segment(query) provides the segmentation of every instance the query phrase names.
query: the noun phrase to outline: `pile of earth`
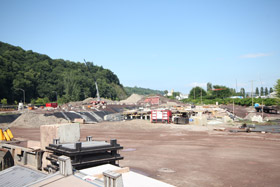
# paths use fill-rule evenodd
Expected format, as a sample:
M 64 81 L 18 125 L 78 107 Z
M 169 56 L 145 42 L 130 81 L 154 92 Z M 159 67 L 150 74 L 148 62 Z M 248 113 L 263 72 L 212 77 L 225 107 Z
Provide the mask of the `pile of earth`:
M 143 95 L 133 94 L 125 100 L 121 100 L 120 103 L 131 104 L 135 104 L 141 100 L 141 99 L 145 97 Z
M 62 118 L 58 118 L 52 115 L 51 116 L 47 116 L 43 114 L 34 113 L 30 112 L 26 112 L 28 113 L 24 113 L 20 116 L 8 126 L 12 127 L 16 127 L 29 128 L 34 128 L 39 127 L 42 125 L 48 125 L 55 124 L 68 123 L 68 121 Z
M 90 97 L 82 101 L 82 104 L 88 104 L 94 101 L 97 101 L 97 98 L 94 98 Z M 117 101 L 113 101 L 109 99 L 101 98 L 100 99 L 101 101 L 105 101 L 107 103 L 113 103 Z

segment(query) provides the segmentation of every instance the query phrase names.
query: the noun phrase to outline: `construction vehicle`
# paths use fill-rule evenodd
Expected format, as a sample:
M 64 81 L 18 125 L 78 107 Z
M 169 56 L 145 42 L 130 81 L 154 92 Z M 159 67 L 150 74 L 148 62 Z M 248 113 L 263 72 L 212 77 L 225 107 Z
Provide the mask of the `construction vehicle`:
M 95 81 L 96 90 L 97 94 L 96 92 L 97 100 L 95 101 L 91 101 L 91 104 L 96 105 L 106 105 L 106 101 L 101 101 L 101 98 L 100 98 L 98 86 L 96 80 Z
M 94 105 L 106 105 L 106 101 L 101 101 L 101 100 L 98 87 L 97 82 L 95 76 L 94 78 L 96 89 L 96 93 L 97 99 L 98 100 L 89 102 Z M 85 59 L 84 58 L 84 62 L 87 63 Z

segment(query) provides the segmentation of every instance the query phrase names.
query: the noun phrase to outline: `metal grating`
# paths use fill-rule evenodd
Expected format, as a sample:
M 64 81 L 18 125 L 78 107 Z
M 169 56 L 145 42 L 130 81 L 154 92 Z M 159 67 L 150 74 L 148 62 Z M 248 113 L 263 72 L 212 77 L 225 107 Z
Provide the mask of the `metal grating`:
M 45 174 L 25 167 L 19 166 L 18 165 L 7 169 L 0 172 L 0 186 L 11 187 L 21 187 L 33 182 L 34 182 L 45 177 L 47 175 Z

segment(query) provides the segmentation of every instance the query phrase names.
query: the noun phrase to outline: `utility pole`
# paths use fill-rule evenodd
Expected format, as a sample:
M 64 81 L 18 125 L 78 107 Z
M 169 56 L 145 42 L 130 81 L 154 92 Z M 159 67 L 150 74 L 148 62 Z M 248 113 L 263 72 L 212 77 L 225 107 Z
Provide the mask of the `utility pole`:
M 252 104 L 252 108 L 254 106 L 253 99 L 253 82 L 256 80 L 251 80 L 251 92 Z
M 261 96 L 262 104 L 262 120 L 263 118 L 263 98 Z M 263 87 L 262 82 L 260 77 L 261 86 Z
M 237 89 L 238 89 L 237 84 L 237 78 L 236 81 L 236 94 L 238 92 Z

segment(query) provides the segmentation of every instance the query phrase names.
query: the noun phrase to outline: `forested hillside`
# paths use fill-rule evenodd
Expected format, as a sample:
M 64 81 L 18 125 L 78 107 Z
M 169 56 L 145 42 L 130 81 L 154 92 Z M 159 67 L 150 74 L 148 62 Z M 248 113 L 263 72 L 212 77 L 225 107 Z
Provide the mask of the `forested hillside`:
M 128 95 L 132 95 L 133 93 L 143 95 L 153 95 L 158 94 L 162 95 L 165 93 L 162 91 L 158 90 L 154 90 L 146 88 L 142 88 L 138 87 L 134 86 L 136 87 L 124 87 L 125 90 Z
M 121 85 L 117 76 L 112 71 L 105 69 L 101 66 L 97 66 L 90 62 L 84 63 L 68 61 L 61 59 L 52 59 L 46 55 L 41 54 L 31 51 L 26 51 L 19 47 L 17 47 L 1 42 L 0 43 L 0 100 L 6 98 L 10 104 L 23 99 L 23 92 L 17 88 L 25 89 L 26 102 L 39 98 L 47 98 L 54 102 L 55 100 L 57 91 L 59 99 L 62 102 L 75 101 L 82 100 L 88 97 L 96 97 L 96 90 L 94 80 L 95 77 L 98 84 L 100 95 L 101 97 L 115 99 L 123 99 L 127 96 L 122 85 Z

